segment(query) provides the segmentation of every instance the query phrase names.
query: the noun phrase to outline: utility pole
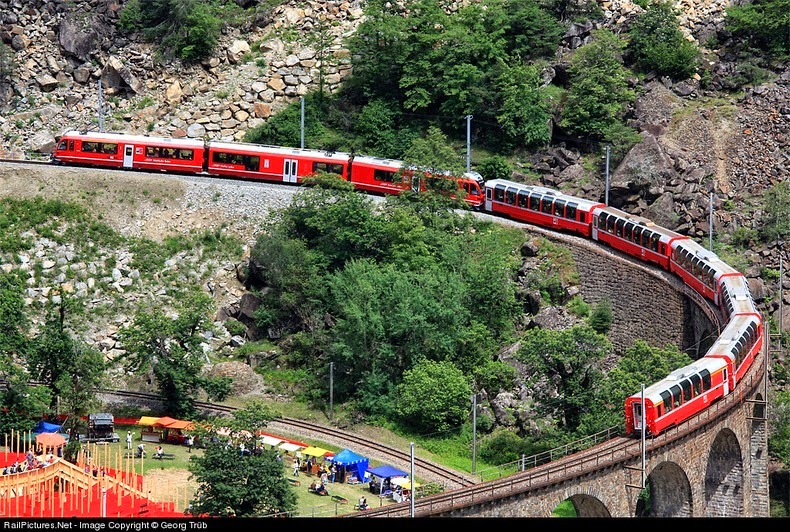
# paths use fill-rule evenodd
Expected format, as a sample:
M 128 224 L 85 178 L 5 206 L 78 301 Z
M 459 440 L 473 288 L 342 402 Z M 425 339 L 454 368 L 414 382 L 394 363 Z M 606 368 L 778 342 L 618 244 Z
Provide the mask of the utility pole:
M 102 82 L 100 77 L 98 83 L 98 113 L 99 131 L 103 133 L 103 113 L 102 90 Z
M 476 393 L 472 397 L 472 408 L 473 430 L 472 465 L 472 473 L 475 474 L 476 472 Z
M 334 363 L 330 361 L 329 374 L 330 397 L 330 408 L 329 419 L 332 420 L 333 418 L 333 369 Z
M 470 129 L 470 125 L 473 115 L 466 115 L 467 129 L 467 144 L 466 149 L 467 153 L 466 158 L 466 170 L 468 173 L 471 169 L 471 158 Z
M 301 144 L 300 146 L 303 150 L 305 146 L 305 100 L 303 96 L 301 99 Z
M 709 218 L 709 250 L 712 251 L 713 245 L 713 211 L 714 193 L 710 192 Z
M 610 146 L 607 144 L 605 148 L 606 157 L 605 176 L 605 205 L 608 206 L 609 204 L 609 185 L 610 163 Z

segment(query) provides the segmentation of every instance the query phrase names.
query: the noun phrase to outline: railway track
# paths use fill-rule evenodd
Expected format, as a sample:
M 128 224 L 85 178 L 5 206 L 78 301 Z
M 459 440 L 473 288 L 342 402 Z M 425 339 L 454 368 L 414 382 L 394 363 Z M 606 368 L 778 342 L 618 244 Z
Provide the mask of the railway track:
M 411 450 L 402 450 L 376 441 L 356 433 L 324 425 L 287 417 L 279 417 L 269 422 L 267 427 L 271 432 L 294 437 L 325 442 L 343 448 L 351 448 L 371 458 L 390 464 L 404 471 L 410 472 L 411 462 Z M 446 490 L 453 490 L 474 485 L 478 482 L 472 475 L 449 468 L 417 456 L 415 450 L 414 465 L 415 477 L 439 484 Z M 110 397 L 120 398 L 127 402 L 132 401 L 149 405 L 161 405 L 160 396 L 150 393 L 119 390 L 100 390 L 99 394 L 106 399 Z M 219 415 L 231 415 L 237 408 L 219 404 L 204 402 L 196 402 L 195 406 L 204 413 Z

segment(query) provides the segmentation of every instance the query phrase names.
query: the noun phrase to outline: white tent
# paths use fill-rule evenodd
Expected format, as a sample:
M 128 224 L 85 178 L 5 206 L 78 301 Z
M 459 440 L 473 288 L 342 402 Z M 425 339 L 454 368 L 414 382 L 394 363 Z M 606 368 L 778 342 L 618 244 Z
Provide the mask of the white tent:
M 285 441 L 284 440 L 270 436 L 266 435 L 265 435 L 263 436 L 262 436 L 260 441 L 264 444 L 273 446 L 277 446 L 281 443 Z
M 288 452 L 294 452 L 307 447 L 296 444 L 288 442 L 285 442 L 279 445 L 280 450 L 281 449 Z

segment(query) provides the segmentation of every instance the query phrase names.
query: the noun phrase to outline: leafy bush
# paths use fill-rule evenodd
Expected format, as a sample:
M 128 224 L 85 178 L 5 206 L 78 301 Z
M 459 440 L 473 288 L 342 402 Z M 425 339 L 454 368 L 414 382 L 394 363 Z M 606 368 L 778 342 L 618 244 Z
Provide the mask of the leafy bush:
M 670 77 L 674 79 L 686 79 L 695 73 L 700 56 L 700 52 L 696 45 L 686 39 L 681 31 L 675 9 L 667 2 L 658 2 L 650 5 L 645 12 L 637 16 L 630 30 L 630 40 L 627 50 L 633 57 L 636 64 L 642 71 L 647 72 L 655 71 L 658 75 Z
M 483 177 L 486 181 L 494 179 L 510 179 L 512 174 L 512 168 L 505 157 L 501 156 L 491 156 L 482 160 L 476 169 Z
M 588 322 L 591 328 L 600 334 L 606 334 L 609 330 L 613 319 L 611 303 L 609 300 L 604 299 L 595 305 L 589 317 Z

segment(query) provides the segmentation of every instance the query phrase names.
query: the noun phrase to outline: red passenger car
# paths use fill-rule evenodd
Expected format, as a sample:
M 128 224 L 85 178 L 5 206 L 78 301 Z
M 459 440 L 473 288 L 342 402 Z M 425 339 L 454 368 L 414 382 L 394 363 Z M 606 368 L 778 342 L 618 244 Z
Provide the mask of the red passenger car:
M 185 173 L 201 173 L 204 167 L 205 155 L 205 145 L 203 141 L 191 139 L 176 139 L 112 133 L 70 131 L 60 138 L 52 156 L 53 161 L 58 163 L 170 172 Z
M 731 387 L 728 375 L 728 363 L 725 359 L 704 357 L 691 364 L 675 370 L 662 380 L 645 388 L 644 393 L 645 415 L 642 416 L 642 391 L 627 398 L 625 405 L 626 433 L 634 435 L 641 433 L 644 421 L 646 434 L 656 436 L 666 429 L 680 423 L 695 414 L 703 410 L 711 403 L 729 393 Z
M 598 206 L 593 209 L 592 232 L 592 239 L 605 243 L 636 258 L 657 264 L 668 271 L 671 246 L 674 242 L 688 240 L 688 237 L 656 225 L 651 221 L 645 218 L 629 214 L 616 208 L 604 206 Z
M 211 141 L 208 151 L 207 171 L 210 175 L 295 184 L 302 182 L 303 178 L 320 171 L 338 174 L 345 180 L 348 175 L 349 156 L 343 153 L 332 153 L 315 150 L 260 145 L 245 143 L 217 142 Z
M 515 220 L 534 224 L 557 230 L 573 232 L 589 238 L 590 234 L 593 209 L 604 204 L 568 195 L 556 190 L 539 186 L 522 184 L 511 181 L 498 179 L 485 182 L 485 211 L 505 215 Z
M 711 300 L 716 304 L 720 305 L 720 296 L 721 284 L 726 277 L 732 277 L 741 276 L 742 274 L 724 262 L 714 253 L 708 250 L 692 239 L 686 239 L 681 241 L 676 241 L 672 243 L 670 266 L 670 271 L 682 278 L 684 282 L 697 292 Z

